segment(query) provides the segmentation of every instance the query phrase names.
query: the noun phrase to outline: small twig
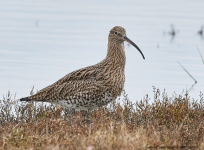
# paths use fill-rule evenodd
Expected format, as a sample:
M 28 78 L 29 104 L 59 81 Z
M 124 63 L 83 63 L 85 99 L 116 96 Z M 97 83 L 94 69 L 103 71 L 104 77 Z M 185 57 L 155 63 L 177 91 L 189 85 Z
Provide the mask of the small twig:
M 19 123 L 12 129 L 13 131 L 19 124 Z
M 182 122 L 179 127 L 178 130 L 179 131 L 182 127 L 184 123 L 189 115 L 188 113 L 183 120 L 182 121 Z
M 203 63 L 204 65 L 204 59 L 198 47 L 197 48 L 199 53 Z
M 196 84 L 195 82 L 188 90 L 186 88 L 186 94 L 188 94 L 193 88 Z
M 196 85 L 197 81 L 196 80 L 185 68 L 178 62 L 180 65 L 184 70 L 195 82 Z
M 137 106 L 143 111 L 144 111 L 141 106 L 140 107 L 138 103 L 136 103 Z
M 31 92 L 30 90 L 30 94 L 31 96 L 34 95 L 34 87 L 33 85 Z

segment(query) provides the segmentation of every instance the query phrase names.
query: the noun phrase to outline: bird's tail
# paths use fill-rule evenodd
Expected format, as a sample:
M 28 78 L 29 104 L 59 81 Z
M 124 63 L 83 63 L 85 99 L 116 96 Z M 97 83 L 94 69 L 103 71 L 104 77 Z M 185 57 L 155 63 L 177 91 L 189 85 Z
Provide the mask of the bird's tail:
M 20 101 L 27 101 L 27 102 L 32 100 L 28 97 L 23 97 L 25 98 L 21 98 Z

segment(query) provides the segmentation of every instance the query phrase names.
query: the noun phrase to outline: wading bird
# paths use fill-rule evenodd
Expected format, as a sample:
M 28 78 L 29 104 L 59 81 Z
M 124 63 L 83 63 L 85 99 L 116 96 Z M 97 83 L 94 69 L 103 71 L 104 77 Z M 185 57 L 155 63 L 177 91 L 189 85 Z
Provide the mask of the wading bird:
M 46 87 L 39 91 L 35 94 L 31 96 L 19 99 L 22 101 L 28 101 L 47 102 L 57 104 L 65 108 L 72 109 L 87 110 L 87 117 L 89 118 L 91 111 L 98 108 L 103 106 L 116 99 L 121 93 L 124 87 L 125 78 L 125 74 L 124 74 L 126 58 L 125 54 L 124 45 L 124 41 L 125 41 L 134 46 L 141 54 L 144 60 L 145 58 L 139 47 L 126 36 L 126 32 L 124 28 L 119 26 L 116 26 L 110 30 L 108 38 L 108 48 L 106 57 L 100 62 L 94 65 L 83 68 L 72 72 L 63 77 L 53 84 Z

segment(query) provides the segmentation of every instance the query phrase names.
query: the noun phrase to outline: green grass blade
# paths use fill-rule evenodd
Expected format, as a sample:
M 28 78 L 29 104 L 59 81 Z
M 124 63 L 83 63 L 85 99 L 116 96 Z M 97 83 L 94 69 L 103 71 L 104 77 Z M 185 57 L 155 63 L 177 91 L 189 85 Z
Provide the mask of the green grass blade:
M 195 85 L 197 83 L 196 79 L 183 67 L 180 62 L 178 62 L 180 65 L 184 70 L 195 82 Z

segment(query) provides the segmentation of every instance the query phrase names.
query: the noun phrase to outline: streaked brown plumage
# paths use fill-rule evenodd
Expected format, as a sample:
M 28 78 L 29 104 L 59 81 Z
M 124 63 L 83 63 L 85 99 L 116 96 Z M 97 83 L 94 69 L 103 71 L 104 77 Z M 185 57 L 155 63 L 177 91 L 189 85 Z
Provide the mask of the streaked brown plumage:
M 105 105 L 114 100 L 120 95 L 124 87 L 125 77 L 124 71 L 125 67 L 126 58 L 124 48 L 124 41 L 128 42 L 138 49 L 144 58 L 143 54 L 137 46 L 130 40 L 126 37 L 126 33 L 125 29 L 119 26 L 116 26 L 110 30 L 108 41 L 108 50 L 106 58 L 100 62 L 94 65 L 74 71 L 68 74 L 53 84 L 41 90 L 34 95 L 19 100 L 24 101 L 38 101 L 55 103 L 67 108 L 71 108 L 91 111 L 92 110 Z

